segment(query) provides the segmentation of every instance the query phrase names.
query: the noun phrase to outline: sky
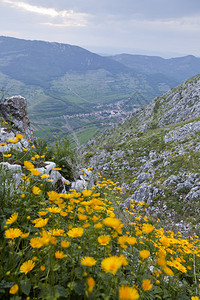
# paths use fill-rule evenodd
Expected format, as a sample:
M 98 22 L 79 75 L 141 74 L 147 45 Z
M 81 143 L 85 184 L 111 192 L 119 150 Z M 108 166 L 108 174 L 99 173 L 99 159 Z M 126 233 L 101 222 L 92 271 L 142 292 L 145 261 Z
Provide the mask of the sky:
M 20 1 L 16 0 L 0 0 L 0 35 L 32 40 L 39 40 L 64 43 L 79 46 L 99 54 L 113 54 L 126 53 L 135 54 L 158 55 L 165 57 L 174 57 L 186 55 L 191 55 L 200 56 L 200 0 L 24 0 Z

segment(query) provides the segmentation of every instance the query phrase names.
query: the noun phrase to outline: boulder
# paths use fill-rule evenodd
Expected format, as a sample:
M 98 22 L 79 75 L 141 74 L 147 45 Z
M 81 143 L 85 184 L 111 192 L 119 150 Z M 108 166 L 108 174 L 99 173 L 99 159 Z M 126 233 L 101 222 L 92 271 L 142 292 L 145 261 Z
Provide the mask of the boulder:
M 1 162 L 0 165 L 0 169 L 3 168 L 3 169 L 8 171 L 12 174 L 11 175 L 12 180 L 10 181 L 6 180 L 6 185 L 11 188 L 11 192 L 13 192 L 14 189 L 18 187 L 21 181 L 22 174 L 22 170 L 21 166 L 17 164 L 13 164 L 13 165 L 7 162 Z
M 87 189 L 92 189 L 92 187 L 94 184 L 94 177 L 92 171 L 91 171 L 87 169 L 83 169 L 80 174 L 78 179 L 76 181 L 71 183 L 71 188 L 77 191 L 81 191 Z
M 29 146 L 29 142 L 24 138 L 23 138 L 16 143 L 11 143 L 7 140 L 12 139 L 14 139 L 17 133 L 19 133 L 20 132 L 15 132 L 15 133 L 9 129 L 5 128 L 0 128 L 0 152 L 9 152 L 14 149 L 22 152 L 23 148 L 28 148 Z
M 54 169 L 55 167 L 56 169 L 56 164 L 53 162 L 49 161 L 45 161 L 45 166 L 40 168 L 37 168 L 35 169 L 41 172 L 41 176 L 43 174 L 49 175 L 50 176 L 46 179 L 48 180 L 52 180 L 52 184 L 56 187 L 57 192 L 65 193 L 66 192 L 66 188 L 68 185 L 68 187 L 70 186 L 70 182 L 63 177 L 58 170 Z
M 19 95 L 17 96 L 12 96 L 14 97 L 4 99 L 0 105 L 0 112 L 2 115 L 5 121 L 11 123 L 15 129 L 19 130 L 23 133 L 24 133 L 27 138 L 31 138 L 31 134 L 30 121 L 27 114 L 27 100 L 23 97 Z

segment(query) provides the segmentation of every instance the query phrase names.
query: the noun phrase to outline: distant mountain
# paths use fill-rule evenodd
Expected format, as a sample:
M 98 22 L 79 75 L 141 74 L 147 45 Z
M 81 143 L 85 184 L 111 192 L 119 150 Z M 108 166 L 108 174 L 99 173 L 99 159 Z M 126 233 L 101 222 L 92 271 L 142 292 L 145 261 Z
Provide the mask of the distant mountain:
M 50 81 L 64 75 L 68 72 L 86 72 L 90 70 L 94 70 L 103 69 L 111 73 L 126 72 L 131 71 L 129 68 L 108 58 L 90 52 L 80 47 L 66 44 L 45 42 L 41 41 L 33 41 L 14 38 L 1 36 L 0 39 L 0 70 L 5 74 L 17 80 L 23 81 L 26 84 L 38 84 L 45 87 Z
M 156 56 L 136 55 L 126 54 L 119 54 L 121 55 L 110 56 L 108 57 L 128 67 L 138 71 L 147 74 L 156 74 L 160 73 L 168 77 L 172 78 L 176 80 L 180 83 L 190 78 L 191 77 L 200 73 L 200 58 L 190 55 L 182 57 L 166 59 Z
M 66 44 L 45 42 L 41 41 L 33 41 L 0 36 L 0 89 L 3 88 L 5 96 L 21 95 L 27 98 L 28 102 L 28 110 L 31 121 L 38 135 L 52 138 L 52 133 L 63 134 L 73 134 L 75 140 L 81 143 L 85 142 L 90 138 L 99 130 L 101 131 L 119 121 L 121 122 L 127 113 L 132 111 L 136 107 L 146 104 L 156 96 L 177 85 L 177 80 L 160 73 L 151 74 L 131 68 L 110 58 L 98 55 L 80 47 Z
M 34 128 L 38 135 L 52 139 L 52 133 L 73 135 L 77 143 L 83 143 L 93 137 L 96 133 L 123 121 L 135 108 L 145 105 L 155 98 L 186 79 L 200 72 L 200 59 L 193 56 L 169 59 L 139 55 L 133 55 L 123 54 L 112 57 L 103 57 L 80 47 L 67 44 L 26 40 L 8 37 L 0 36 L 0 91 L 3 87 L 5 96 L 21 95 L 27 98 L 29 115 Z

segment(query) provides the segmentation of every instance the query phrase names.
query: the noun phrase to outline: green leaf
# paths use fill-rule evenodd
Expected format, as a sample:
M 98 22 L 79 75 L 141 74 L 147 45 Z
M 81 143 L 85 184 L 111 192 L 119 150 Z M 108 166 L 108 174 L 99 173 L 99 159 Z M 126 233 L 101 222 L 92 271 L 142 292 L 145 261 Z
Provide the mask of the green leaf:
M 78 296 L 84 295 L 85 280 L 84 282 L 83 280 L 78 282 L 77 282 L 74 289 L 76 294 L 80 295 Z
M 25 280 L 26 281 L 22 280 L 20 281 L 21 285 L 22 292 L 28 296 L 30 292 L 31 288 L 31 283 L 29 279 Z
M 67 287 L 71 290 L 73 290 L 75 286 L 75 282 L 71 282 L 67 284 Z
M 59 297 L 65 297 L 66 295 L 66 291 L 64 287 L 62 286 L 57 285 L 54 287 L 55 289 L 56 294 L 59 294 Z

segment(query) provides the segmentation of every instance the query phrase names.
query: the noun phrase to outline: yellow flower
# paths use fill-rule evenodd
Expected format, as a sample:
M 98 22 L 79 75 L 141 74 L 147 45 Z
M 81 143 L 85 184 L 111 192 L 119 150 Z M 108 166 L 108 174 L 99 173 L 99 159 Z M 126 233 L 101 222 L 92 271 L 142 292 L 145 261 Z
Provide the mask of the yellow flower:
M 10 218 L 6 221 L 6 224 L 10 224 L 14 223 L 17 219 L 18 217 L 18 213 L 13 213 Z
M 65 240 L 66 241 L 61 241 L 61 247 L 66 248 L 68 248 L 70 246 L 70 242 Z
M 23 233 L 21 234 L 21 238 L 25 239 L 26 238 L 29 236 L 29 232 L 27 233 Z
M 46 267 L 43 265 L 41 265 L 40 268 L 41 271 L 45 271 Z
M 151 285 L 151 281 L 148 279 L 144 279 L 142 283 L 142 287 L 144 291 L 148 291 L 152 289 L 153 285 L 152 283 Z
M 24 165 L 28 171 L 29 170 L 34 169 L 34 165 L 30 162 L 28 161 L 24 161 Z
M 126 257 L 122 254 L 121 256 L 120 254 L 121 263 L 122 261 L 122 266 L 127 266 L 128 265 L 128 261 Z
M 52 229 L 54 230 L 50 230 L 50 234 L 54 236 L 63 236 L 65 232 L 63 229 Z
M 109 217 L 103 220 L 103 222 L 104 225 L 111 227 L 117 231 L 117 232 L 121 234 L 122 233 L 121 229 L 123 226 L 123 224 L 122 224 L 120 219 Z
M 44 220 L 42 218 L 38 218 L 34 220 L 31 222 L 35 224 L 41 220 Z M 29 219 L 30 219 L 30 218 L 29 217 Z
M 26 274 L 34 268 L 35 264 L 36 263 L 32 261 L 34 260 L 29 260 L 25 262 L 21 265 L 20 270 L 21 273 L 25 273 Z
M 49 218 L 43 219 L 41 218 L 35 225 L 34 227 L 40 228 L 46 226 L 46 225 L 48 222 Z
M 87 223 L 83 224 L 84 229 L 85 228 L 88 228 L 89 227 L 89 223 Z
M 32 190 L 33 194 L 37 195 L 41 193 L 41 191 L 38 187 L 34 186 L 33 186 Z
M 157 262 L 159 266 L 164 267 L 166 264 L 165 256 L 160 256 L 157 258 Z
M 139 299 L 139 295 L 137 290 L 134 288 L 123 285 L 119 287 L 119 299 L 122 300 L 135 300 Z
M 95 285 L 95 281 L 92 277 L 88 277 L 90 278 L 87 278 L 88 290 L 89 294 L 90 293 L 92 292 Z
M 87 266 L 91 267 L 89 266 L 92 266 L 96 264 L 96 260 L 92 257 L 83 257 L 81 260 L 81 265 Z
M 154 230 L 154 226 L 150 224 L 143 224 L 142 229 L 143 232 L 147 233 L 147 234 L 152 232 Z
M 19 288 L 17 284 L 16 284 L 10 288 L 9 293 L 12 294 L 16 294 L 18 292 Z
M 192 295 L 191 300 L 199 300 L 199 297 L 197 296 L 193 296 Z
M 24 137 L 22 134 L 16 134 L 16 138 L 20 140 L 21 139 Z
M 65 211 L 60 211 L 60 215 L 64 217 L 68 215 L 69 214 Z
M 16 228 L 9 228 L 11 229 L 7 229 L 5 232 L 5 238 L 12 239 L 16 238 L 20 236 L 21 236 L 22 233 L 20 229 Z
M 19 142 L 19 140 L 16 136 L 15 138 L 10 138 L 6 140 L 9 141 L 11 143 L 15 143 Z
M 40 176 L 42 177 L 40 178 L 44 179 L 49 177 L 51 175 L 44 174 Z
M 54 206 L 50 207 L 46 209 L 51 213 L 60 213 L 61 212 L 61 208 Z
M 88 220 L 86 219 L 88 218 L 87 215 L 82 214 L 78 214 L 77 216 L 80 221 Z
M 128 237 L 126 240 L 126 241 L 129 245 L 133 245 L 137 243 L 137 239 L 134 237 Z
M 30 172 L 31 170 L 32 175 L 37 176 L 38 176 L 42 173 L 41 172 L 35 169 L 31 169 Z
M 33 238 L 30 240 L 30 244 L 32 248 L 39 248 L 43 246 L 42 239 L 39 237 L 35 237 L 37 238 Z
M 2 147 L 8 144 L 4 142 L 2 142 L 1 144 L 0 142 L 0 147 Z
M 84 231 L 85 230 L 81 227 L 75 227 L 77 228 L 72 228 L 72 229 L 68 231 L 67 235 L 68 233 L 68 237 L 69 236 L 73 238 L 80 237 L 83 235 Z
M 83 190 L 82 193 L 83 197 L 87 197 L 91 196 L 92 192 L 91 190 Z
M 99 229 L 101 229 L 105 226 L 100 222 L 98 222 L 98 223 L 94 225 L 94 228 L 98 230 Z
M 94 223 L 96 223 L 100 218 L 100 216 L 97 216 L 95 215 L 91 218 Z
M 56 192 L 54 191 L 51 191 L 47 192 L 47 193 L 50 201 L 54 201 L 60 199 L 60 195 Z
M 166 275 L 170 276 L 174 276 L 174 274 L 172 270 L 166 266 L 165 267 L 164 265 L 163 270 L 166 274 Z
M 110 256 L 112 257 L 105 258 L 101 263 L 101 267 L 105 273 L 112 273 L 114 275 L 116 274 L 117 270 L 121 267 L 123 262 L 121 258 L 117 256 Z
M 123 249 L 126 249 L 128 246 L 124 244 L 128 241 L 127 240 L 128 236 L 126 235 L 122 235 L 124 236 L 120 236 L 118 239 L 118 242 Z
M 111 239 L 112 238 L 108 235 L 102 235 L 98 237 L 98 240 L 99 244 L 104 245 L 104 246 L 109 244 L 109 243 Z
M 48 212 L 49 211 L 40 211 L 37 213 L 41 216 L 45 216 Z
M 37 154 L 35 156 L 36 159 L 39 159 L 40 156 Z
M 3 156 L 7 158 L 11 157 L 13 155 L 11 154 L 4 154 Z
M 65 255 L 63 251 L 57 251 L 55 252 L 55 256 L 57 259 L 61 259 L 65 257 Z
M 150 253 L 148 250 L 144 250 L 140 251 L 140 257 L 143 259 L 145 259 L 149 257 Z

